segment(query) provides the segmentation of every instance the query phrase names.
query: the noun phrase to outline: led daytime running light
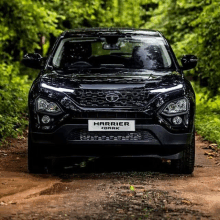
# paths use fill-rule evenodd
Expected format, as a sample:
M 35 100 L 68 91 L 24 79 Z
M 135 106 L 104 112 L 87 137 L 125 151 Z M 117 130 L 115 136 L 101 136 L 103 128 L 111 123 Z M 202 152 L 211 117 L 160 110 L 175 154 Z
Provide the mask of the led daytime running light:
M 74 93 L 74 90 L 71 89 L 59 88 L 47 85 L 48 84 L 43 83 L 40 85 L 44 88 L 50 89 L 55 91 L 62 92 L 67 92 Z

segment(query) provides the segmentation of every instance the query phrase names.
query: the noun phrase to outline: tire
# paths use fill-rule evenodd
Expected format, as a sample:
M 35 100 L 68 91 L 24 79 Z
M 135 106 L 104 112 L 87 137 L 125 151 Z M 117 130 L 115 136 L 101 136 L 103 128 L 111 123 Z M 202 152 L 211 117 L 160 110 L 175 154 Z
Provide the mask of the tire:
M 34 144 L 31 139 L 30 135 L 30 131 L 29 130 L 28 139 L 28 169 L 30 173 L 41 174 L 41 173 L 45 173 L 45 160 L 42 153 L 42 146 Z
M 187 146 L 183 152 L 183 154 L 182 158 L 177 160 L 173 160 L 171 161 L 171 165 L 173 169 L 172 169 L 175 173 L 182 174 L 189 174 L 193 173 L 194 169 L 195 159 L 195 131 L 193 131 L 193 136 L 190 145 L 187 145 Z

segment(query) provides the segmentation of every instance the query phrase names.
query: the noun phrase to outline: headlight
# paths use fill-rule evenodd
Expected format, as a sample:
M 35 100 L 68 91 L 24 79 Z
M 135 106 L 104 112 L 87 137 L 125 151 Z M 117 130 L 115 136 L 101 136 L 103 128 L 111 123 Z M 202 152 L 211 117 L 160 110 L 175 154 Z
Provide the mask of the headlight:
M 61 112 L 61 110 L 57 104 L 53 102 L 50 102 L 44 99 L 40 98 L 38 98 L 37 103 L 37 110 L 40 111 L 45 111 L 51 113 L 57 113 Z
M 185 112 L 187 111 L 187 106 L 188 102 L 187 99 L 183 98 L 185 99 L 181 99 L 174 102 L 169 103 L 164 109 L 162 112 L 168 114 L 173 114 Z

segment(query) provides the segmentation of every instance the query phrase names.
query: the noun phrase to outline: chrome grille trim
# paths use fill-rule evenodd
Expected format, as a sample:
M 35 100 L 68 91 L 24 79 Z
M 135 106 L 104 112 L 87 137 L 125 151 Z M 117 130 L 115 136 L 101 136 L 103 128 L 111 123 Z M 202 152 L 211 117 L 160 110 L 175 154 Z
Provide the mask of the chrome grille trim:
M 74 130 L 69 134 L 68 139 L 69 140 L 91 141 L 142 141 L 140 140 L 149 141 L 154 141 L 156 140 L 152 134 L 145 130 L 139 130 L 131 132 L 117 131 L 118 132 L 110 131 L 104 131 L 100 132 L 94 131 L 89 131 L 85 129 L 76 129 L 78 130 Z

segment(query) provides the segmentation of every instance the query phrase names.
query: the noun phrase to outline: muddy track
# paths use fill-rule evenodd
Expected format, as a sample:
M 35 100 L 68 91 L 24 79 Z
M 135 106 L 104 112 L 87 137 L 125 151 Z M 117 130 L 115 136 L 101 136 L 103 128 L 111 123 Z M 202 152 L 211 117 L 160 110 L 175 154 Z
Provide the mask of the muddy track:
M 177 175 L 171 174 L 170 164 L 166 162 L 160 163 L 156 160 L 114 159 L 90 161 L 86 167 L 73 165 L 72 161 L 57 161 L 51 168 L 52 174 L 36 175 L 29 174 L 27 171 L 27 141 L 25 137 L 17 140 L 10 140 L 9 146 L 0 150 L 0 219 L 220 219 L 220 177 L 219 154 L 215 150 L 215 146 L 210 146 L 210 143 L 202 141 L 200 137 L 196 135 L 196 161 L 195 170 L 192 175 Z

